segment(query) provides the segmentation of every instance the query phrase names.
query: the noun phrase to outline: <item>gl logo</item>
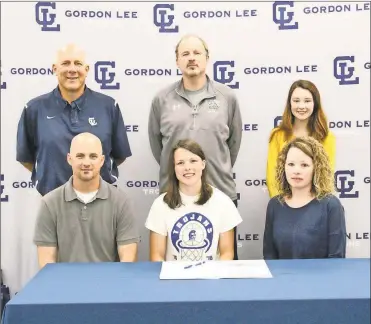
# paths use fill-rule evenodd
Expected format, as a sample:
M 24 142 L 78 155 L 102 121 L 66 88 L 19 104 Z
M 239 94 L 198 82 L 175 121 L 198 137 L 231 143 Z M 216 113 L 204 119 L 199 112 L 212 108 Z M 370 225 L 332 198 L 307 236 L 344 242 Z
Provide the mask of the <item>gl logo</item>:
M 240 193 L 237 193 L 237 199 L 238 201 L 242 198 L 241 197 Z M 236 180 L 236 173 L 234 173 L 232 174 L 233 180 Z
M 274 123 L 274 128 L 278 127 L 282 121 L 282 116 L 277 116 L 276 118 L 275 116 Z
M 216 61 L 213 66 L 214 80 L 221 83 L 229 86 L 230 88 L 235 89 L 239 89 L 239 82 L 234 82 L 233 84 L 235 72 L 231 71 L 229 71 L 229 67 L 234 68 L 236 62 L 232 61 Z
M 358 198 L 359 196 L 359 191 L 356 191 L 352 192 L 354 187 L 355 182 L 354 181 L 349 179 L 349 176 L 353 178 L 355 173 L 354 170 L 339 170 L 335 172 L 335 179 L 336 189 L 340 194 L 339 193 L 339 198 Z
M 2 80 L 0 84 L 0 89 L 6 89 L 7 87 L 6 82 L 2 82 Z M 0 62 L 0 75 L 2 78 L 1 60 Z
M 55 24 L 56 14 L 54 13 L 50 13 L 50 9 L 56 10 L 56 3 L 54 2 L 39 2 L 35 4 L 36 22 L 41 26 L 42 26 L 41 30 L 44 31 L 60 31 L 60 24 L 53 25 Z
M 344 85 L 359 84 L 359 77 L 355 77 L 352 79 L 355 69 L 353 66 L 348 66 L 351 64 L 349 63 L 354 63 L 356 57 L 352 56 L 339 56 L 334 59 L 334 77 L 339 80 L 339 85 Z
M 4 174 L 1 174 L 1 179 L 0 177 L 1 182 L 0 189 L 0 198 L 1 196 L 0 201 L 3 202 L 8 202 L 9 200 L 8 195 L 3 195 L 4 191 L 4 185 L 2 184 L 4 180 Z
M 293 22 L 295 23 L 291 24 L 293 20 L 294 16 L 294 12 L 292 11 L 288 11 L 289 7 L 294 7 L 294 2 L 292 1 L 277 1 L 273 3 L 273 20 L 278 26 L 279 24 L 279 30 L 283 30 L 298 29 L 298 22 Z
M 100 83 L 100 89 L 109 89 L 107 90 L 116 89 L 120 89 L 120 83 L 118 82 L 117 81 L 114 85 L 113 83 L 115 79 L 115 72 L 111 71 L 112 72 L 108 72 L 108 69 L 114 69 L 115 67 L 115 62 L 113 61 L 98 61 L 95 63 L 94 70 L 95 80 L 99 85 Z
M 179 31 L 179 27 L 174 25 L 173 26 L 174 22 L 175 15 L 168 13 L 174 11 L 174 4 L 156 4 L 153 9 L 153 21 L 155 25 L 155 26 L 159 27 L 159 32 L 162 33 L 178 33 Z

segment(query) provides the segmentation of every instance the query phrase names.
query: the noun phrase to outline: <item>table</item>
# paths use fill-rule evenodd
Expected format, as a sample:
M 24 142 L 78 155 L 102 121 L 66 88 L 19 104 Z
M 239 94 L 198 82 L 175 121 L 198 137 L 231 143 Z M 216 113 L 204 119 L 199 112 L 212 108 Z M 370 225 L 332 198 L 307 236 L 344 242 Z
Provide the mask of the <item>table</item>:
M 271 260 L 266 262 L 274 278 L 264 279 L 179 280 L 169 281 L 159 279 L 161 264 L 148 262 L 125 263 L 65 264 L 49 264 L 36 275 L 6 306 L 3 318 L 4 324 L 93 324 L 130 323 L 163 324 L 202 323 L 213 324 L 224 323 L 305 324 L 309 323 L 324 324 L 370 324 L 370 259 L 323 259 L 321 260 Z

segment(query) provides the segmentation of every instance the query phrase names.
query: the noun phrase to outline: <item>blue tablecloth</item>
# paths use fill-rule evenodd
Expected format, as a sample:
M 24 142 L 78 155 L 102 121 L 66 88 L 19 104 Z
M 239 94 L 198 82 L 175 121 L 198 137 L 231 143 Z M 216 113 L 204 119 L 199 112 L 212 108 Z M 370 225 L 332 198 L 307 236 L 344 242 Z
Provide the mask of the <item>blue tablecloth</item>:
M 308 324 L 370 324 L 370 259 L 326 259 L 322 260 L 284 260 L 266 261 L 274 277 L 270 279 L 175 280 L 159 280 L 161 264 L 145 262 L 139 263 L 51 264 L 46 266 L 7 304 L 3 319 L 5 324 L 90 324 L 133 323 L 164 324 L 199 323 L 216 324 L 221 323 Z

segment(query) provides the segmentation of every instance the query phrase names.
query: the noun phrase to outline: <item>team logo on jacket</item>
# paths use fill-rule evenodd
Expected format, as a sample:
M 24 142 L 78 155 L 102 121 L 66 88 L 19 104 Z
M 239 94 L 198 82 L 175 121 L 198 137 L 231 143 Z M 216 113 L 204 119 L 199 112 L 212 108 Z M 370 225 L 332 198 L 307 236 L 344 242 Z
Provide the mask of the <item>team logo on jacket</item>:
M 219 106 L 219 102 L 218 100 L 212 99 L 213 100 L 208 100 L 208 106 L 209 112 L 216 112 L 218 110 Z
M 181 257 L 181 260 L 188 261 L 198 261 L 202 259 L 205 253 L 207 253 L 211 246 L 213 238 L 213 226 L 209 219 L 203 215 L 195 212 L 189 213 L 181 217 L 174 225 L 171 232 L 171 240 L 173 245 Z
M 96 126 L 97 124 L 97 123 L 94 117 L 92 117 L 88 119 L 89 124 L 92 126 Z

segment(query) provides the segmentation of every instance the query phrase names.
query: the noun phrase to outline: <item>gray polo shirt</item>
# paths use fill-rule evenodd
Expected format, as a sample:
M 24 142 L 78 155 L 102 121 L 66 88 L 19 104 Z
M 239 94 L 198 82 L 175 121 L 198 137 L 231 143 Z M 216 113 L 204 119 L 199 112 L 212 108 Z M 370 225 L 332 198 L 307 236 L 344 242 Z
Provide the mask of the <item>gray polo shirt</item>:
M 127 195 L 118 188 L 100 178 L 100 186 L 95 198 L 90 202 L 86 204 L 78 198 L 72 186 L 72 176 L 67 183 L 50 192 L 42 198 L 35 229 L 34 242 L 37 246 L 55 246 L 58 250 L 57 262 L 110 262 L 119 261 L 118 250 L 116 246 L 139 242 L 139 237 L 131 204 Z

